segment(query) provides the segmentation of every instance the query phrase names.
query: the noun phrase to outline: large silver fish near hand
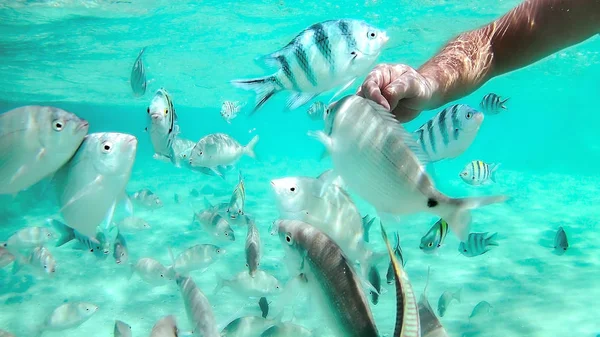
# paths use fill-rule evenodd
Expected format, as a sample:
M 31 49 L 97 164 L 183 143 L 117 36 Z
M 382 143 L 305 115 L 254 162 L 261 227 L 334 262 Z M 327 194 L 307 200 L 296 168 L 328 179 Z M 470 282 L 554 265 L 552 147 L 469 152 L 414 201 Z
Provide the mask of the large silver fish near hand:
M 131 135 L 116 133 L 95 133 L 86 136 L 81 146 L 73 158 L 58 171 L 55 177 L 56 188 L 62 215 L 68 225 L 86 236 L 95 237 L 97 227 L 105 220 L 110 224 L 111 217 L 118 200 L 123 194 L 130 177 L 137 149 L 137 138 Z
M 89 129 L 88 122 L 71 113 L 58 108 L 47 106 L 32 106 L 18 107 L 0 115 L 0 194 L 15 194 L 30 187 L 56 171 L 70 159 L 82 142 Z
M 327 133 L 320 131 L 311 134 L 325 145 L 331 157 L 335 174 L 341 176 L 348 187 L 376 208 L 379 215 L 383 217 L 387 215 L 394 216 L 424 212 L 436 214 L 446 220 L 453 231 L 462 241 L 467 237 L 471 220 L 470 210 L 506 200 L 504 196 L 479 197 L 475 198 L 452 198 L 443 194 L 435 187 L 434 183 L 425 170 L 426 156 L 412 134 L 406 131 L 393 115 L 375 102 L 355 95 L 349 95 L 332 104 L 325 124 Z

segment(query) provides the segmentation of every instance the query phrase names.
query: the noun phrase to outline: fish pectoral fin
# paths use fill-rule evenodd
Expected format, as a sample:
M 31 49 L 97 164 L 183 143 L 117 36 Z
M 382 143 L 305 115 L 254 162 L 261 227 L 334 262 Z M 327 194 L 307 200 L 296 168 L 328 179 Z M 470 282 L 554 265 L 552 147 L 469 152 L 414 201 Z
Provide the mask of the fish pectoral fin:
M 318 130 L 319 131 L 308 131 L 307 134 L 308 136 L 317 140 L 322 143 L 325 147 L 327 152 L 331 152 L 333 148 L 333 142 L 331 137 L 330 137 L 322 131 Z
M 318 95 L 318 93 L 310 93 L 294 92 L 288 99 L 286 104 L 286 108 L 290 110 L 294 110 L 304 105 Z
M 98 187 L 94 187 L 104 180 L 102 175 L 98 175 L 93 181 L 88 184 L 72 197 L 68 202 L 63 205 L 59 211 L 59 212 L 63 212 L 65 208 L 69 207 L 72 204 L 81 198 L 88 194 L 98 190 Z
M 334 100 L 337 97 L 341 95 L 343 91 L 347 90 L 356 80 L 356 77 L 354 77 L 336 92 L 330 99 L 327 105 L 331 104 Z

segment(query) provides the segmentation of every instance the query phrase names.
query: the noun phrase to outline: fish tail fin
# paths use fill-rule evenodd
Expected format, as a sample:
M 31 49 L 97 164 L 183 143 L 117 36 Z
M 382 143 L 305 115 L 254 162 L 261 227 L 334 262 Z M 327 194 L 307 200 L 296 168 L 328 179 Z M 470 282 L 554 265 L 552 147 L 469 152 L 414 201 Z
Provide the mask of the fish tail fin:
M 362 218 L 362 222 L 364 234 L 364 240 L 365 242 L 369 242 L 369 233 L 373 223 L 374 223 L 375 217 L 372 217 L 368 215 L 366 215 L 366 216 Z
M 254 151 L 254 149 L 256 145 L 259 140 L 259 136 L 257 135 L 256 134 L 244 148 L 244 153 L 248 156 L 252 158 L 256 159 L 256 155 Z
M 59 221 L 54 219 L 48 219 L 47 222 L 57 231 L 60 236 L 56 243 L 56 247 L 59 247 L 73 240 L 75 237 L 74 229 Z
M 490 167 L 490 179 L 492 182 L 496 182 L 496 176 L 497 170 L 501 164 L 502 163 L 494 163 L 489 165 Z
M 497 238 L 498 232 L 494 233 L 485 240 L 486 242 L 486 246 L 499 246 L 498 241 L 497 243 Z
M 252 79 L 242 80 L 234 80 L 230 82 L 233 86 L 241 89 L 254 91 L 257 95 L 255 106 L 250 113 L 250 115 L 254 114 L 263 104 L 280 90 L 276 87 L 277 79 L 274 75 L 264 77 Z
M 507 110 L 507 106 L 506 108 L 505 104 L 510 98 L 511 97 L 507 98 L 501 101 L 500 103 L 500 107 L 503 109 Z
M 451 206 L 451 211 L 446 214 L 439 214 L 448 224 L 448 225 L 461 241 L 466 242 L 470 230 L 471 216 L 470 211 L 479 208 L 492 204 L 504 202 L 507 198 L 506 196 L 501 195 L 497 196 L 478 197 L 456 198 L 448 199 Z
M 459 304 L 460 302 L 461 304 L 461 299 L 462 287 L 460 288 L 453 294 L 453 298 L 457 300 Z

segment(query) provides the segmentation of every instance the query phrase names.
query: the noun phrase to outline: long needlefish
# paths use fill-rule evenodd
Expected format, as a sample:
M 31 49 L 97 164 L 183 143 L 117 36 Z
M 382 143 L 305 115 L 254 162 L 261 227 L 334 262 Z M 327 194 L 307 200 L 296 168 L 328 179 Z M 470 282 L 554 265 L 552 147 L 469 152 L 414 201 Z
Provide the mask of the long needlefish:
M 287 100 L 286 107 L 293 110 L 305 104 L 317 95 L 339 86 L 343 86 L 338 93 L 346 89 L 354 82 L 356 78 L 368 72 L 376 61 L 382 49 L 389 39 L 386 32 L 372 26 L 363 21 L 343 19 L 326 21 L 315 24 L 305 29 L 283 48 L 260 59 L 267 65 L 279 69 L 273 74 L 265 77 L 243 80 L 235 80 L 231 82 L 234 86 L 247 90 L 254 90 L 257 95 L 255 106 L 252 113 L 256 112 L 267 100 L 280 91 L 291 91 L 292 95 Z
M 209 301 L 202 291 L 198 288 L 192 278 L 178 275 L 176 277 L 176 282 L 180 289 L 183 299 L 188 319 L 193 328 L 193 333 L 198 336 L 207 337 L 220 337 L 212 307 Z
M 428 286 L 429 284 L 430 268 L 428 268 L 427 280 L 425 287 L 418 303 L 419 314 L 420 324 L 421 333 L 422 337 L 448 337 L 448 334 L 436 315 L 428 300 L 427 293 Z
M 247 145 L 243 146 L 229 135 L 221 133 L 214 133 L 206 136 L 199 140 L 191 152 L 189 162 L 192 167 L 204 167 L 213 170 L 215 174 L 220 177 L 224 176 L 223 168 L 234 165 L 238 162 L 243 155 L 248 156 L 252 158 L 256 158 L 254 148 L 259 139 L 258 135 L 253 137 Z
M 112 217 L 119 197 L 123 195 L 130 177 L 137 149 L 137 138 L 131 135 L 116 133 L 95 133 L 86 136 L 81 146 L 72 159 L 59 170 L 55 176 L 56 187 L 61 213 L 67 224 L 82 234 L 91 237 L 95 236 L 97 226 L 104 222 L 107 227 L 112 224 Z
M 404 268 L 406 262 L 404 259 L 402 251 L 400 244 L 399 235 L 397 231 L 394 234 L 395 241 L 393 250 L 396 258 Z M 390 258 L 390 261 L 386 275 L 386 280 L 388 284 L 390 284 L 394 283 L 395 275 L 393 266 L 393 262 Z
M 467 105 L 461 104 L 448 107 L 436 115 L 414 132 L 418 144 L 427 155 L 430 162 L 434 162 L 446 159 L 457 157 L 466 151 L 473 142 L 484 119 L 483 113 L 477 111 Z
M 32 186 L 53 173 L 66 163 L 74 154 L 82 142 L 89 129 L 88 122 L 71 113 L 58 108 L 47 106 L 32 106 L 24 106 L 11 110 L 0 115 L 0 194 L 15 194 Z
M 445 219 L 458 237 L 462 239 L 467 237 L 471 220 L 470 210 L 487 205 L 504 201 L 507 197 L 499 196 L 468 198 L 452 198 L 439 191 L 425 170 L 426 156 L 411 134 L 407 132 L 391 113 L 373 101 L 354 95 L 349 95 L 334 103 L 326 123 L 329 134 L 321 131 L 310 134 L 324 144 L 331 157 L 335 174 L 341 176 L 348 187 L 375 207 L 380 216 L 390 215 L 395 216 L 424 212 L 433 213 Z
M 396 300 L 396 319 L 393 337 L 420 337 L 421 333 L 420 320 L 418 306 L 414 292 L 410 281 L 406 272 L 403 268 L 401 264 L 397 259 L 391 245 L 390 245 L 386 231 L 382 223 L 380 222 L 382 236 L 387 248 L 388 254 L 392 262 L 395 276 Z
M 155 94 L 150 104 L 147 109 L 147 126 L 145 130 L 149 135 L 154 152 L 154 158 L 165 161 L 167 160 L 175 163 L 176 161 L 172 147 L 175 139 L 179 133 L 179 127 L 176 123 L 178 118 L 175 110 L 171 96 L 164 88 L 159 88 Z
M 443 244 L 448 232 L 448 223 L 444 220 L 440 218 L 439 220 L 435 222 L 426 234 L 421 238 L 421 242 L 419 248 L 424 252 L 429 254 L 437 252 L 437 251 Z
M 484 113 L 493 115 L 498 114 L 503 110 L 507 110 L 505 104 L 510 98 L 503 99 L 495 93 L 489 93 L 484 96 L 481 101 L 480 106 Z
M 331 321 L 331 329 L 335 332 L 335 336 L 354 337 L 374 337 L 379 336 L 377 328 L 360 280 L 353 268 L 353 264 L 346 256 L 338 245 L 327 235 L 312 225 L 297 220 L 277 220 L 279 237 L 286 253 L 286 258 L 293 259 L 295 265 L 287 264 L 291 274 L 304 273 L 311 288 L 311 293 L 316 297 L 324 312 Z
M 260 235 L 257 227 L 253 220 L 248 225 L 247 224 L 248 228 L 245 246 L 246 266 L 248 269 L 250 276 L 254 276 L 260 265 L 261 253 L 261 244 Z
M 474 160 L 466 165 L 460 174 L 460 178 L 467 184 L 476 186 L 486 184 L 490 182 L 496 182 L 496 172 L 500 165 L 499 163 L 492 163 L 488 164 L 480 160 Z
M 146 91 L 146 86 L 147 86 L 145 70 L 142 57 L 145 50 L 145 47 L 140 51 L 132 68 L 130 78 L 130 83 L 133 93 L 135 97 L 140 97 L 144 95 Z

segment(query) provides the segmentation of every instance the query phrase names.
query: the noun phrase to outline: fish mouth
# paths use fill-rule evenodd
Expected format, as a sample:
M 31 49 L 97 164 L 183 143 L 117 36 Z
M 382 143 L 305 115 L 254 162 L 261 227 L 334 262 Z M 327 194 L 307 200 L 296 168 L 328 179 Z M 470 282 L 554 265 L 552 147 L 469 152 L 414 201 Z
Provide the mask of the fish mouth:
M 77 125 L 76 131 L 80 131 L 84 129 L 85 129 L 87 133 L 87 131 L 89 128 L 89 122 L 88 122 L 85 120 L 81 120 L 81 121 L 78 126 Z
M 386 32 L 383 32 L 381 35 L 382 45 L 388 44 L 387 43 L 389 40 L 390 39 Z

